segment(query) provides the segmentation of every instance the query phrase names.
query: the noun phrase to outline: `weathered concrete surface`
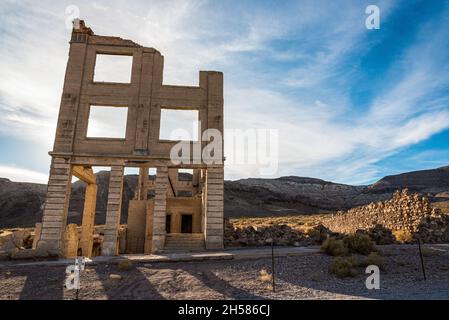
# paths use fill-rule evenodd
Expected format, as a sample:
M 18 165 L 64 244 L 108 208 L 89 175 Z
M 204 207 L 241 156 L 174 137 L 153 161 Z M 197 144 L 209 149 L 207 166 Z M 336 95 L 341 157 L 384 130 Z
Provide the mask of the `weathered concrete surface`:
M 188 196 L 200 195 L 207 209 L 201 211 L 192 204 L 186 205 L 182 208 L 186 216 L 184 233 L 203 232 L 207 248 L 223 248 L 223 74 L 215 71 L 199 71 L 199 86 L 175 86 L 163 84 L 164 58 L 156 49 L 142 46 L 130 40 L 114 37 L 97 35 L 81 20 L 73 28 L 53 150 L 50 154 L 52 158 L 47 194 L 43 215 L 41 237 L 37 244 L 37 250 L 53 255 L 73 256 L 73 250 L 67 253 L 62 242 L 67 220 L 72 174 L 91 186 L 96 185 L 96 178 L 92 171 L 92 166 L 107 166 L 112 168 L 109 183 L 106 220 L 101 255 L 117 255 L 119 251 L 119 229 L 122 201 L 124 167 L 135 167 L 140 168 L 136 200 L 148 200 L 148 189 L 155 189 L 154 207 L 146 212 L 148 219 L 141 218 L 142 225 L 149 222 L 152 226 L 145 226 L 145 237 L 152 237 L 141 242 L 139 252 L 159 252 L 164 250 L 166 234 L 172 231 L 166 229 L 167 202 L 183 193 L 195 193 Z M 221 133 L 220 144 L 213 151 L 214 159 L 204 159 L 201 151 L 206 145 L 205 141 L 191 142 L 201 154 L 182 154 L 183 162 L 171 161 L 172 150 L 180 141 L 166 140 L 160 136 L 161 114 L 164 109 L 197 111 L 200 125 L 199 138 L 206 132 L 209 139 L 208 128 Z M 125 136 L 120 138 L 87 136 L 91 107 L 127 108 L 126 129 Z M 99 82 L 94 78 L 97 56 L 103 54 L 132 57 L 131 76 L 129 83 Z M 86 196 L 81 235 L 81 249 L 84 255 L 91 255 L 93 238 L 92 234 L 95 208 L 95 190 L 90 186 Z M 191 182 L 180 181 L 177 177 L 179 168 L 193 169 L 193 178 Z M 173 209 L 173 228 L 178 229 L 180 216 L 178 209 Z M 149 167 L 158 169 L 155 182 L 148 179 Z M 199 171 L 204 175 L 209 175 L 204 187 Z M 141 236 L 130 231 L 126 237 L 131 238 Z M 190 214 L 193 221 L 187 222 Z M 198 217 L 200 211 L 203 215 Z

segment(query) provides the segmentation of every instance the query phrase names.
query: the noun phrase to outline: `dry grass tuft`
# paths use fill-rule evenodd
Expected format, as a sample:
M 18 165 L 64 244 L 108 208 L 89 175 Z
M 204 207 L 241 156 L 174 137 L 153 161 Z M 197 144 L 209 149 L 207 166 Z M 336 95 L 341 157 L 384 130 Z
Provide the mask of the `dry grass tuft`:
M 350 252 L 357 253 L 365 255 L 367 255 L 376 250 L 375 249 L 374 243 L 368 235 L 356 233 L 345 236 L 344 240 L 343 240 L 345 245 L 349 250 Z
M 262 269 L 259 273 L 259 279 L 263 282 L 268 282 L 272 281 L 272 275 L 268 273 L 265 269 Z
M 348 254 L 348 250 L 343 241 L 344 240 L 338 240 L 334 237 L 330 237 L 325 240 L 321 246 L 321 250 L 326 253 L 333 256 L 343 256 Z
M 322 274 L 319 272 L 312 272 L 310 276 L 310 279 L 315 282 L 318 282 L 322 280 Z
M 356 258 L 352 256 L 348 257 L 336 257 L 332 263 L 329 268 L 329 271 L 336 276 L 340 278 L 349 277 L 353 277 L 357 275 L 357 270 L 356 268 L 358 264 L 358 262 Z
M 374 265 L 378 267 L 380 268 L 378 269 L 384 270 L 385 268 L 385 259 L 379 253 L 375 252 L 371 252 L 368 256 L 364 257 L 364 258 L 359 265 L 363 267 L 366 267 L 370 265 Z
M 392 232 L 398 242 L 403 243 L 409 243 L 413 241 L 413 235 L 410 231 L 401 229 L 399 229 L 392 231 Z
M 133 264 L 131 260 L 125 259 L 124 260 L 120 260 L 118 264 L 118 269 L 121 271 L 129 271 L 133 266 Z

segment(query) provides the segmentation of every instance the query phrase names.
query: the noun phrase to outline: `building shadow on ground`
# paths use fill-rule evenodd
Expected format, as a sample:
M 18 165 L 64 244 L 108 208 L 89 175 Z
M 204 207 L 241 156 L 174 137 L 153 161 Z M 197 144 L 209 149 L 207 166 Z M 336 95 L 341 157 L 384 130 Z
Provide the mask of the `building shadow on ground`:
M 11 272 L 11 276 L 16 277 L 24 276 L 26 279 L 23 287 L 18 298 L 21 300 L 61 300 L 64 298 L 64 294 L 65 268 L 61 267 L 34 267 L 25 271 L 25 267 L 19 271 L 15 271 Z M 37 270 L 36 268 L 41 268 Z
M 158 291 L 145 275 L 134 265 L 129 270 L 125 271 L 120 271 L 117 266 L 113 266 L 113 267 L 109 274 L 105 274 L 102 272 L 100 279 L 106 295 L 108 299 L 117 300 L 163 300 L 165 299 Z M 111 279 L 110 274 L 114 274 L 119 275 L 122 279 Z
M 256 300 L 265 299 L 265 298 L 252 293 L 246 290 L 236 287 L 232 285 L 227 281 L 220 278 L 213 272 L 209 270 L 202 270 L 199 272 L 194 272 L 190 269 L 183 269 L 187 272 L 201 281 L 204 285 L 213 290 L 223 295 L 223 299 L 227 299 L 248 300 L 246 299 Z

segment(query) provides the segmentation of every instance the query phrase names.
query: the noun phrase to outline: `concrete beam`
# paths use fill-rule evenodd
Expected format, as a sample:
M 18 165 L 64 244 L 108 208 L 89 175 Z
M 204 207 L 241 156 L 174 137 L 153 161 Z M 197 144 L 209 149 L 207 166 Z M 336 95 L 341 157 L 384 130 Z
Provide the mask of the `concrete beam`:
M 73 166 L 72 167 L 72 175 L 73 175 L 79 179 L 89 184 L 96 184 L 96 177 L 94 173 L 93 172 L 92 168 L 75 165 Z

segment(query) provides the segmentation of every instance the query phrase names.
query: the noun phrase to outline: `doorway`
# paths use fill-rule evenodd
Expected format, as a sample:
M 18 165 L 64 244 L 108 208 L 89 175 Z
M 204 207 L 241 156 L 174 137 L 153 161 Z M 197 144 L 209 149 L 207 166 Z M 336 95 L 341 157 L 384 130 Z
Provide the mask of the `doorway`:
M 166 215 L 166 233 L 171 233 L 171 215 L 169 214 L 170 215 Z
M 192 233 L 192 214 L 184 214 L 182 215 L 181 216 L 181 233 Z

